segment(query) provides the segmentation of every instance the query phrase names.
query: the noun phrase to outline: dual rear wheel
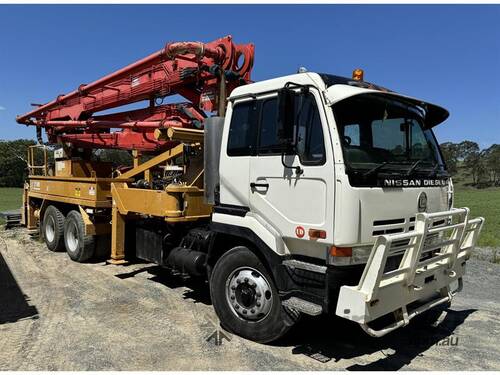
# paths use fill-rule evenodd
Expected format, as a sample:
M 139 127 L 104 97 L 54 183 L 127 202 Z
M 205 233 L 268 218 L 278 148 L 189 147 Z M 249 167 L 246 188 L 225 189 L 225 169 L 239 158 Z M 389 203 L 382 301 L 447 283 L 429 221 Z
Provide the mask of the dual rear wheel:
M 50 205 L 45 211 L 41 228 L 44 239 L 48 249 L 52 251 L 61 251 L 65 249 L 71 259 L 77 262 L 86 262 L 94 256 L 96 246 L 95 236 L 85 234 L 85 225 L 80 212 L 73 210 L 69 211 L 66 217 L 57 207 Z
M 64 225 L 65 217 L 61 211 L 57 207 L 53 206 L 49 206 L 45 211 L 43 219 L 41 228 L 43 237 L 45 241 L 46 245 L 48 249 L 55 252 L 64 250 Z

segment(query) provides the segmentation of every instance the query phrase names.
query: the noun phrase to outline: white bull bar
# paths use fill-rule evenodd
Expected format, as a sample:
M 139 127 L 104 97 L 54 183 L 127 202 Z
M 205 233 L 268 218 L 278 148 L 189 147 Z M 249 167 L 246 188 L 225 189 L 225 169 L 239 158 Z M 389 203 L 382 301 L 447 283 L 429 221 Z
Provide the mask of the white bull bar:
M 465 264 L 474 248 L 484 221 L 482 217 L 469 220 L 469 208 L 462 208 L 436 213 L 420 213 L 416 215 L 415 228 L 412 232 L 378 236 L 358 285 L 341 287 L 336 310 L 337 315 L 356 322 L 371 336 L 380 337 L 409 323 L 410 319 L 423 312 L 443 303 L 450 302 L 455 294 L 462 289 L 462 277 L 465 272 Z M 391 312 L 395 314 L 395 322 L 379 330 L 369 327 L 368 323 Z M 392 255 L 404 253 L 398 268 L 385 272 L 387 258 Z M 419 300 L 428 300 L 417 307 L 410 309 L 409 305 Z M 449 285 L 458 281 L 458 288 L 452 291 Z M 423 258 L 422 254 L 430 254 Z

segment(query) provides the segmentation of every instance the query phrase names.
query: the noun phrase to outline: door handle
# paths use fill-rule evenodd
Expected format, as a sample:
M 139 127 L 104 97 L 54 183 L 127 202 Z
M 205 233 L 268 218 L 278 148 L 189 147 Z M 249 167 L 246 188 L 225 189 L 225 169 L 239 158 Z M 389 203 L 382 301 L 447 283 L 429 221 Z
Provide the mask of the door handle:
M 251 188 L 255 188 L 260 187 L 265 188 L 269 188 L 269 184 L 267 183 L 259 183 L 251 182 L 250 185 Z

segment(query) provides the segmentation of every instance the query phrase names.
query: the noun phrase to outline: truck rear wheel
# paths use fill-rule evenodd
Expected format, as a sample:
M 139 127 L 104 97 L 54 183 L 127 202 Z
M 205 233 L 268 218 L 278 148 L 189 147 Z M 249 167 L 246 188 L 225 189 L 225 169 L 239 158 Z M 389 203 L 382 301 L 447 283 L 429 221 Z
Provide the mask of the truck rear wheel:
M 85 235 L 85 227 L 82 216 L 78 211 L 72 210 L 68 214 L 64 223 L 64 241 L 67 253 L 71 259 L 77 262 L 84 262 L 90 259 L 94 255 L 95 245 L 94 236 L 89 235 Z
M 95 246 L 94 255 L 94 259 L 97 260 L 106 260 L 110 258 L 111 252 L 111 235 L 99 235 L 94 237 Z
M 42 223 L 41 228 L 42 235 L 48 249 L 55 252 L 64 250 L 64 222 L 65 218 L 61 211 L 54 206 L 50 205 L 46 209 L 44 214 Z
M 292 327 L 296 320 L 285 309 L 281 304 L 280 298 L 271 276 L 257 256 L 246 247 L 240 246 L 232 249 L 221 257 L 216 264 L 211 275 L 210 289 L 213 306 L 224 328 L 242 337 L 258 342 L 265 343 L 273 341 L 281 337 Z

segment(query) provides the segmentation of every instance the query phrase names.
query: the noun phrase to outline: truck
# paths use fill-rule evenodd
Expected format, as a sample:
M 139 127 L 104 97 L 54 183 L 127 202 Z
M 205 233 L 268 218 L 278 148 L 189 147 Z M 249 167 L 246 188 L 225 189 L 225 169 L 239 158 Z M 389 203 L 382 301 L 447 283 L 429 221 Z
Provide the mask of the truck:
M 231 35 L 211 42 L 172 42 L 153 54 L 72 92 L 17 117 L 18 123 L 36 127 L 39 144 L 28 149 L 29 173 L 23 196 L 22 223 L 31 231 L 40 233 L 50 251 L 65 251 L 73 261 L 82 262 L 98 257 L 123 266 L 137 258 L 169 268 L 180 274 L 208 279 L 212 304 L 223 328 L 245 338 L 266 344 L 283 336 L 304 315 L 333 314 L 357 323 L 369 335 L 379 337 L 407 324 L 417 315 L 448 306 L 455 294 L 462 289 L 466 265 L 476 244 L 484 219 L 471 217 L 467 208 L 453 208 L 453 185 L 433 130 L 450 116 L 446 108 L 366 82 L 360 68 L 350 78 L 299 69 L 297 73 L 257 82 L 251 80 L 254 57 L 254 44 L 234 44 Z M 118 167 L 100 158 L 103 149 L 126 150 L 131 156 L 130 165 Z M 53 159 L 42 137 L 42 129 L 55 149 Z

